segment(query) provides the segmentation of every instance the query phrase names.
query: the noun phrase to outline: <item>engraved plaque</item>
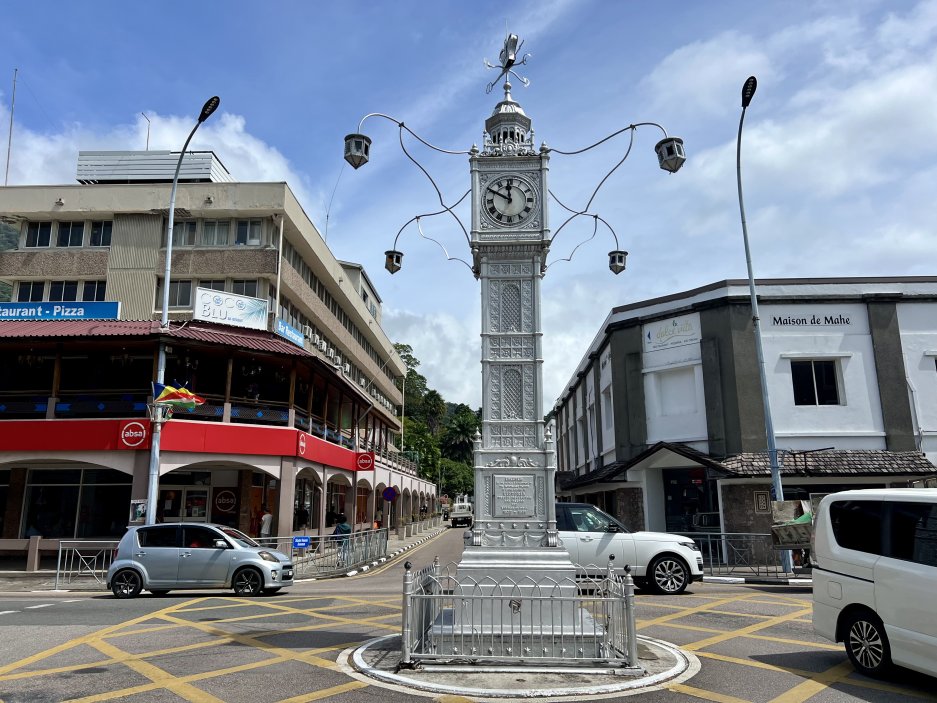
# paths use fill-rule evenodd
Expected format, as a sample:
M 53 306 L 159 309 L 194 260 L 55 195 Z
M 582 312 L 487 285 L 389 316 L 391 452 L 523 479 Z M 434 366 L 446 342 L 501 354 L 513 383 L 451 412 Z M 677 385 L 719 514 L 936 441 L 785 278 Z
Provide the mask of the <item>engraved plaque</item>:
M 534 475 L 494 475 L 494 518 L 533 517 L 535 513 L 535 504 Z

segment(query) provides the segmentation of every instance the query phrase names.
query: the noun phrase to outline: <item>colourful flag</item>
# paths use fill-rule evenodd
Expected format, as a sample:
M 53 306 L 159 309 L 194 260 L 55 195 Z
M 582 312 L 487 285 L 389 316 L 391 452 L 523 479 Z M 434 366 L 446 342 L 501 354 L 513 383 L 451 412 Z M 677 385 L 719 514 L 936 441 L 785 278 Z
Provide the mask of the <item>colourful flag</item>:
M 179 407 L 193 408 L 204 403 L 205 399 L 199 397 L 183 386 L 178 388 L 163 384 L 153 382 L 153 392 L 154 402 Z

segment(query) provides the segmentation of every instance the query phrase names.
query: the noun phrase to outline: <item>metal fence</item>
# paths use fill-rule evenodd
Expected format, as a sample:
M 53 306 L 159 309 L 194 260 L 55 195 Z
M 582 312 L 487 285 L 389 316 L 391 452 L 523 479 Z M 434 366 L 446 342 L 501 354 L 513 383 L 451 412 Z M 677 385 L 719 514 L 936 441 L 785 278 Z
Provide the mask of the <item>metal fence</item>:
M 118 545 L 118 541 L 71 540 L 63 540 L 59 544 L 55 582 L 56 591 L 61 585 L 68 585 L 80 578 L 90 578 L 103 585 L 114 554 Z
M 791 575 L 782 567 L 781 551 L 775 548 L 771 534 L 765 533 L 684 532 L 679 534 L 693 538 L 699 546 L 703 557 L 703 570 L 706 575 L 732 576 L 782 577 Z M 808 564 L 805 557 L 802 564 Z
M 505 578 L 497 581 L 489 577 L 478 580 L 458 572 L 455 563 L 442 569 L 437 558 L 432 565 L 414 573 L 409 562 L 405 564 L 402 628 L 402 666 L 414 666 L 435 661 L 525 665 L 600 665 L 635 669 L 638 665 L 634 613 L 634 585 L 629 572 L 622 575 L 613 572 L 611 562 L 604 575 L 593 579 Z
M 294 547 L 294 540 L 292 536 L 269 538 L 258 538 L 257 542 L 291 556 L 294 568 L 294 578 L 322 577 L 339 574 L 387 556 L 388 532 L 387 528 L 357 531 L 346 535 L 308 536 L 308 546 Z

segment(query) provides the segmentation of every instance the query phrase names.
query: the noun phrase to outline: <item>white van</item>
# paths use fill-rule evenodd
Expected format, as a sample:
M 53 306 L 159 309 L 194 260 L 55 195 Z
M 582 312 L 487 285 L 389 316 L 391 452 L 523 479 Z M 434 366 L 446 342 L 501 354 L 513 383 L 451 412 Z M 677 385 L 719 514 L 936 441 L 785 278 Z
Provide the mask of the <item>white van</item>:
M 881 489 L 844 491 L 824 497 L 816 514 L 813 551 L 813 626 L 818 635 L 835 642 L 843 642 L 848 656 L 857 670 L 868 675 L 881 676 L 893 663 L 937 677 L 937 489 Z

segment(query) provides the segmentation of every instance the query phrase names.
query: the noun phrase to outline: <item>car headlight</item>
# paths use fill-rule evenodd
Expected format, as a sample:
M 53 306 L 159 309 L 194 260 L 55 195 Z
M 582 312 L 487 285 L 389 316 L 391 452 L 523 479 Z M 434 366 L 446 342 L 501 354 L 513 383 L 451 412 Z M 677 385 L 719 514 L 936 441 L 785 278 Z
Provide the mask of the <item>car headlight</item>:
M 693 541 L 687 542 L 679 542 L 677 543 L 693 551 L 700 551 L 700 547 Z
M 279 559 L 271 553 L 267 551 L 261 551 L 257 553 L 263 560 L 268 561 L 275 562 L 279 563 Z

